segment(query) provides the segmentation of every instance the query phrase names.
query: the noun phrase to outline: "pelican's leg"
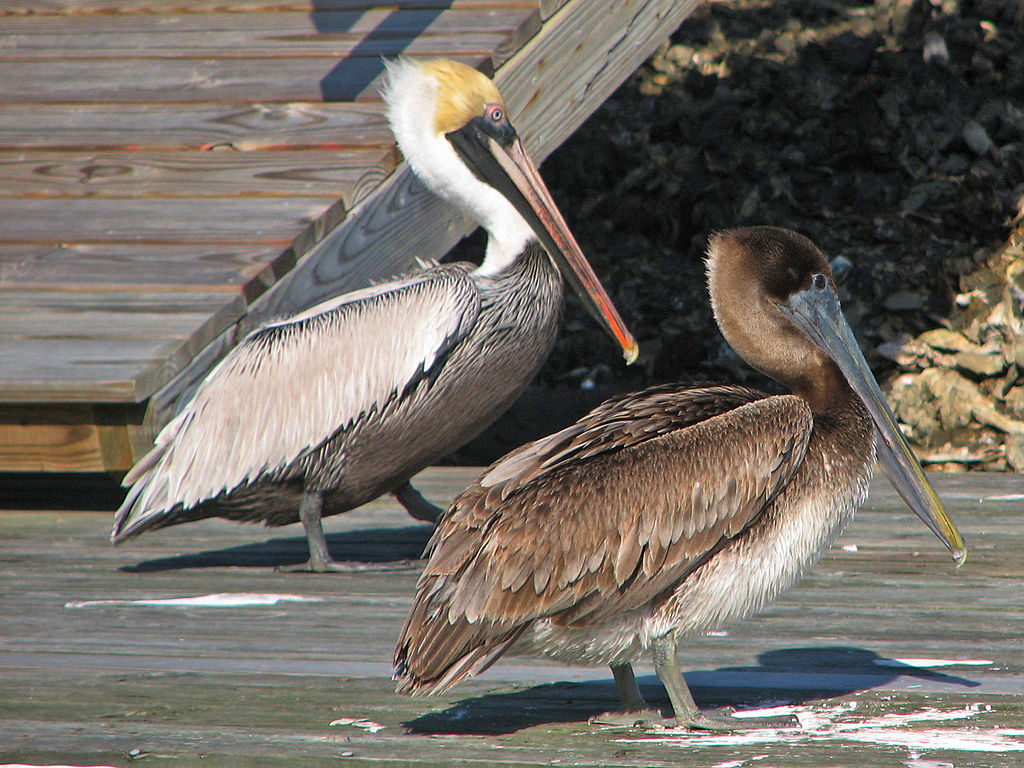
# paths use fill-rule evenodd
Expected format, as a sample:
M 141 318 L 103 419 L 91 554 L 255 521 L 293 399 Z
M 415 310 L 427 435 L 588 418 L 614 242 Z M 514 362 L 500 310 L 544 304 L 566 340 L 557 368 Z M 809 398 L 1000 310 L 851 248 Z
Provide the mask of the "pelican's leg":
M 662 720 L 661 712 L 648 706 L 641 693 L 637 684 L 631 665 L 627 663 L 620 665 L 610 665 L 622 706 L 621 712 L 607 712 L 590 718 L 590 723 L 606 725 L 622 725 L 631 726 L 639 724 L 645 724 Z
M 409 481 L 406 481 L 392 491 L 393 495 L 412 517 L 418 520 L 433 523 L 438 521 L 444 510 L 428 501 L 413 487 Z
M 307 562 L 293 566 L 281 566 L 277 570 L 285 572 L 314 572 L 318 573 L 333 572 L 354 572 L 396 570 L 405 570 L 415 566 L 408 561 L 389 563 L 349 562 L 339 563 L 332 559 L 326 541 L 322 525 L 322 510 L 323 498 L 321 492 L 303 491 L 299 509 L 299 515 L 306 534 L 310 558 Z
M 703 730 L 728 731 L 764 728 L 792 727 L 800 725 L 792 716 L 765 718 L 735 718 L 722 713 L 701 712 L 696 705 L 682 674 L 677 658 L 677 639 L 674 631 L 658 638 L 653 642 L 654 662 L 657 675 L 667 690 L 671 702 L 676 723 L 689 728 Z

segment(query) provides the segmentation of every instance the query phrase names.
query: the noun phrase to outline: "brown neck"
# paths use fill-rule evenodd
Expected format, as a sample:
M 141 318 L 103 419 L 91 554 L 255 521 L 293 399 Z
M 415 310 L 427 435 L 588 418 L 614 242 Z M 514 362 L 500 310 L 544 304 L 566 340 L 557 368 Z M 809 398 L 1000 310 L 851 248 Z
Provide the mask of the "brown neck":
M 789 387 L 793 393 L 807 401 L 813 413 L 817 414 L 846 408 L 850 402 L 859 400 L 838 368 L 832 361 L 826 358 L 811 370 L 803 370 L 791 377 L 780 377 L 781 382 Z

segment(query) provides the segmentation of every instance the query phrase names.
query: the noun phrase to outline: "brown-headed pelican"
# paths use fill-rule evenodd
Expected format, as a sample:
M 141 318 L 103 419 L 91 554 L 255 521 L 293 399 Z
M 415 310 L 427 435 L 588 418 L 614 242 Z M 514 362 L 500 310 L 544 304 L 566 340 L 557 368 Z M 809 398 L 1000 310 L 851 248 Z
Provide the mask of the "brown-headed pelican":
M 792 584 L 819 558 L 865 500 L 876 459 L 907 503 L 962 563 L 966 547 L 897 426 L 841 312 L 828 264 L 810 240 L 790 231 L 767 227 L 728 231 L 711 238 L 708 261 L 709 289 L 715 317 L 728 342 L 747 362 L 789 387 L 794 394 L 774 396 L 737 386 L 658 386 L 604 403 L 574 425 L 506 455 L 452 503 L 429 544 L 430 557 L 396 649 L 395 673 L 400 693 L 437 693 L 489 667 L 507 650 L 552 657 L 568 663 L 610 664 L 626 711 L 638 711 L 644 706 L 629 664 L 649 650 L 680 725 L 719 729 L 750 727 L 750 722 L 699 712 L 682 678 L 676 644 L 760 609 Z
M 213 516 L 278 525 L 303 521 L 311 557 L 300 569 L 320 571 L 353 569 L 330 559 L 320 517 L 351 509 L 391 491 L 415 517 L 432 520 L 438 511 L 407 483 L 411 476 L 476 436 L 514 401 L 550 353 L 563 309 L 563 276 L 575 287 L 592 313 L 620 343 L 629 363 L 636 357 L 636 345 L 568 229 L 507 116 L 502 97 L 489 77 L 451 60 L 389 62 L 384 95 L 393 132 L 412 170 L 436 193 L 463 208 L 487 230 L 489 238 L 482 265 L 442 264 L 415 275 L 343 295 L 252 332 L 212 370 L 180 413 L 159 433 L 154 446 L 124 478 L 131 488 L 116 516 L 111 539 L 116 543 L 147 530 Z

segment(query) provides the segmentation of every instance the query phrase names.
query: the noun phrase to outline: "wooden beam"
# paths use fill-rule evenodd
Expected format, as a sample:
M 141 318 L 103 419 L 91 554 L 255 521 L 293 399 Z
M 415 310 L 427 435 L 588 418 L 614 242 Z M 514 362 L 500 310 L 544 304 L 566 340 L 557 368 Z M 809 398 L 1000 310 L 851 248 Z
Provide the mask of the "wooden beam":
M 116 474 L 126 471 L 134 461 L 127 425 L 141 422 L 144 410 L 139 406 L 124 407 L 73 405 L 55 406 L 47 404 L 36 406 L 0 406 L 0 472 L 107 472 Z
M 552 16 L 565 5 L 568 0 L 541 0 L 541 15 L 542 19 L 546 20 Z

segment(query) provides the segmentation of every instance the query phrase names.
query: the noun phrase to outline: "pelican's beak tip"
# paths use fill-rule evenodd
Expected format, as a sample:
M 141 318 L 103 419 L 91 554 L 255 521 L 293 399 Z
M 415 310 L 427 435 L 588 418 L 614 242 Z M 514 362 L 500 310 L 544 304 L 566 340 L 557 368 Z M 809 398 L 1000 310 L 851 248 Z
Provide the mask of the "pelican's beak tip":
M 632 365 L 638 358 L 639 352 L 639 348 L 637 343 L 634 340 L 630 345 L 624 348 L 623 354 L 627 366 Z
M 962 567 L 966 561 L 968 556 L 968 551 L 965 546 L 956 550 L 952 553 L 956 568 Z

